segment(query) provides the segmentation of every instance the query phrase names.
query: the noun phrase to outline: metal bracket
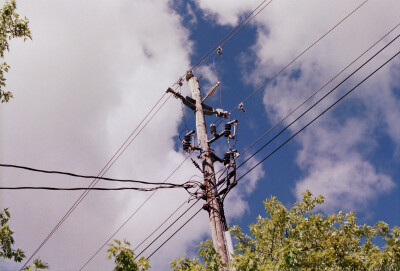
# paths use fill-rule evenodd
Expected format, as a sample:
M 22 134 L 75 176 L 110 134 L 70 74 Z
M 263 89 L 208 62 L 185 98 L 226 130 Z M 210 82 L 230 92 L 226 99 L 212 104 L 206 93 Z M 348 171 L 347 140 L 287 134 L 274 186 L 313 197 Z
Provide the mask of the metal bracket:
M 246 112 L 246 110 L 245 110 L 243 102 L 242 102 L 238 105 L 238 109 L 244 112 Z

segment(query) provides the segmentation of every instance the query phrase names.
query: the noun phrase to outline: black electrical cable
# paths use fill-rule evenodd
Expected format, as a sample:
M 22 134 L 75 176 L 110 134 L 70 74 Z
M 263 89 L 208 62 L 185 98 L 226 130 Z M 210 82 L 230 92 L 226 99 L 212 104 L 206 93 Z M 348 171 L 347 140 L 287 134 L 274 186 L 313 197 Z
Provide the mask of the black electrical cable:
M 400 51 L 393 56 L 378 68 L 360 82 L 357 85 L 347 92 L 340 98 L 307 124 L 275 149 L 258 163 L 250 169 L 244 174 L 236 180 L 238 181 L 243 178 L 249 173 L 275 153 L 286 144 L 301 132 L 305 129 L 316 120 L 329 110 L 348 95 L 379 70 L 392 60 L 397 56 L 400 54 Z M 171 236 L 159 247 L 146 259 L 148 259 L 156 252 L 167 242 L 182 228 L 202 210 L 203 209 L 200 209 L 187 221 Z
M 348 18 L 365 4 L 369 1 L 367 0 L 366 0 L 358 6 L 353 10 L 345 17 L 334 26 L 328 31 L 308 47 L 297 56 L 283 68 L 277 73 L 269 79 L 258 88 L 255 90 L 240 103 L 239 104 L 243 103 L 250 99 L 252 97 L 278 76 L 290 66 L 298 59 L 314 46 L 318 43 Z M 229 112 L 231 113 L 239 107 L 239 105 L 238 105 Z
M 195 64 L 192 66 L 191 70 L 193 70 L 199 66 L 207 60 L 210 56 L 214 54 L 217 48 L 222 44 L 224 44 L 231 39 L 230 36 L 235 36 L 243 27 L 239 27 L 244 24 L 247 25 L 248 22 L 252 20 L 255 16 L 254 15 L 251 19 L 250 16 L 264 4 L 268 0 L 264 0 L 250 13 L 238 24 L 216 44 Z M 267 5 L 262 8 L 262 10 L 272 2 L 272 0 L 270 0 L 270 1 Z M 241 29 L 237 30 L 239 28 Z
M 375 72 L 371 74 L 368 78 L 365 79 L 354 88 L 345 95 L 339 99 L 336 103 L 332 105 L 326 110 L 317 117 L 318 118 L 342 99 L 348 94 L 352 91 L 376 72 L 377 70 Z M 352 64 L 373 47 L 380 41 L 395 29 L 398 25 L 390 31 L 373 45 L 365 52 L 359 57 L 350 64 L 349 66 Z M 373 58 L 395 40 L 399 37 L 398 36 L 394 39 L 377 53 L 371 58 Z M 284 143 L 271 153 L 268 157 L 270 156 L 283 146 L 283 145 L 287 143 L 289 141 L 287 141 Z M 252 170 L 256 167 L 253 167 L 253 168 L 244 174 L 239 178 L 236 180 L 238 181 L 244 177 L 246 175 Z M 161 245 L 156 251 L 151 254 L 148 258 L 151 256 L 174 235 L 176 234 L 176 232 Z M 315 118 L 313 121 L 312 121 L 308 124 L 306 126 L 310 125 L 312 122 L 316 120 Z M 306 128 L 304 126 L 303 129 L 296 133 L 297 134 Z M 362 64 L 364 65 L 370 61 L 372 59 L 369 59 L 366 63 Z M 182 226 L 182 227 L 188 223 L 188 221 Z M 381 67 L 377 69 L 383 68 Z M 200 212 L 201 208 L 200 210 L 197 212 Z M 386 62 L 384 65 L 387 64 Z M 348 67 L 344 68 L 347 69 Z M 189 220 L 190 221 L 193 217 Z M 179 228 L 178 231 L 180 230 Z
M 249 173 L 275 153 L 286 144 L 296 136 L 310 125 L 316 120 L 329 110 L 339 102 L 342 100 L 349 94 L 357 88 L 368 79 L 383 67 L 400 54 L 400 51 L 393 56 L 383 64 L 366 77 L 354 87 L 348 91 L 326 109 L 323 111 L 317 116 L 314 119 L 309 122 L 302 128 L 290 137 L 270 153 L 240 177 L 239 177 L 237 181 L 238 181 L 243 178 Z
M 186 199 L 182 204 L 171 213 L 158 227 L 154 229 L 152 233 L 150 234 L 139 243 L 133 250 L 134 253 L 143 243 L 144 243 L 160 229 L 168 220 L 186 204 L 187 204 L 188 201 Z
M 22 270 L 44 245 L 58 229 L 81 202 L 87 195 L 90 191 L 90 188 L 96 185 L 98 181 L 96 177 L 89 185 L 87 190 L 82 193 L 66 213 L 42 242 L 39 246 L 34 252 L 25 262 L 20 270 Z M 126 149 L 128 147 L 123 148 L 132 136 L 142 124 L 145 120 L 157 106 L 162 100 L 166 94 L 165 92 L 161 97 L 153 106 L 150 110 L 130 135 L 121 146 L 114 154 L 99 173 L 97 177 L 102 177 L 111 167 Z M 127 146 L 129 146 L 132 142 L 143 129 L 151 120 L 165 104 L 165 102 L 171 97 L 167 97 L 169 98 L 158 108 L 156 112 L 147 122 L 142 129 L 138 131 L 135 137 L 131 140 Z
M 157 191 L 155 191 L 148 196 L 142 203 L 139 207 L 135 209 L 135 210 L 122 224 L 96 251 L 85 263 L 79 270 L 82 270 L 101 250 L 104 246 L 106 246 L 109 242 L 125 225 L 131 220 L 133 216 L 135 216 L 138 211 L 152 198 L 156 192 Z M 178 166 L 165 180 L 166 181 L 178 170 L 191 155 L 190 153 Z
M 68 211 L 42 243 L 36 250 L 32 256 L 26 261 L 21 269 L 22 270 L 47 241 L 54 233 L 59 227 L 68 217 L 86 196 L 89 192 L 92 185 L 96 185 L 95 179 L 90 186 L 89 184 L 88 190 L 83 193 Z M 209 58 L 211 52 L 217 48 L 221 42 L 227 38 L 235 30 L 263 4 L 267 1 L 265 0 L 255 9 L 239 24 L 219 42 L 196 64 L 192 67 L 192 71 L 198 66 L 202 64 L 205 60 Z M 149 115 L 162 99 L 164 97 L 165 93 L 153 107 L 142 121 L 136 128 L 132 135 L 144 120 Z M 129 139 L 129 137 L 120 148 L 113 156 L 103 169 L 99 174 L 100 175 L 101 173 L 107 166 Z M 121 154 L 112 162 L 111 167 L 120 156 Z M 166 101 L 165 101 L 159 109 L 164 105 Z M 127 145 L 129 146 L 134 139 Z M 138 132 L 140 133 L 144 127 Z M 251 20 L 255 17 L 253 16 L 250 20 Z M 242 29 L 240 27 L 239 31 Z M 144 125 L 146 126 L 148 122 Z M 156 114 L 159 111 L 157 110 Z M 127 148 L 126 147 L 122 152 Z
M 179 228 L 166 240 L 152 253 L 146 258 L 148 259 L 153 255 L 164 245 L 177 233 L 187 224 L 203 209 L 201 208 L 193 215 Z
M 134 258 L 137 259 L 142 253 L 143 252 L 158 239 L 174 224 L 180 219 L 182 218 L 183 214 L 175 220 L 169 227 L 157 236 L 155 240 L 150 244 L 139 254 Z M 152 255 L 159 249 L 181 229 L 184 225 L 181 228 L 176 231 L 173 235 L 169 237 L 167 241 L 164 242 L 161 246 L 157 248 L 157 250 L 152 253 L 148 258 Z M 202 206 L 199 211 L 191 218 L 190 217 L 189 221 L 198 213 L 204 208 Z M 194 204 L 188 208 L 184 213 L 185 213 L 194 206 Z M 215 175 L 222 171 L 222 169 L 215 173 L 213 174 Z M 200 199 L 199 197 L 195 203 L 197 203 Z M 225 172 L 226 168 L 225 169 L 222 174 Z M 188 221 L 184 224 L 186 225 L 188 222 Z M 220 191 L 221 190 L 218 190 L 218 194 Z M 146 239 L 147 240 L 149 237 L 146 238 Z M 157 227 L 160 228 L 161 226 Z M 164 221 L 163 225 L 165 223 Z M 138 247 L 137 245 L 136 249 Z M 172 216 L 171 214 L 170 217 Z M 152 235 L 154 232 L 151 234 Z
M 99 191 L 114 191 L 129 190 L 133 190 L 145 192 L 149 192 L 161 189 L 182 188 L 186 188 L 183 186 L 157 186 L 159 187 L 149 188 L 125 187 L 108 188 L 102 187 L 95 187 L 90 190 Z M 69 188 L 55 187 L 38 187 L 26 186 L 24 187 L 0 187 L 0 190 L 42 190 L 63 191 L 78 191 L 85 190 L 88 188 L 84 187 L 73 187 Z
M 225 39 L 236 29 L 248 18 L 263 4 L 267 1 L 264 1 L 255 9 L 239 24 L 223 39 L 212 49 L 208 52 L 211 52 Z M 192 67 L 192 71 L 197 66 L 202 64 L 205 57 L 207 59 L 210 55 L 207 53 L 199 62 Z M 359 7 L 350 14 L 347 16 L 349 16 L 354 12 L 368 1 L 368 0 L 364 1 Z M 244 27 L 242 26 L 233 36 L 228 39 L 229 40 L 234 36 Z M 254 18 L 260 11 L 248 21 L 244 24 L 246 24 Z M 271 0 L 267 5 L 262 8 L 262 10 L 273 1 Z M 347 17 L 344 19 L 343 19 L 344 21 Z M 225 44 L 227 41 L 223 43 Z M 339 25 L 341 23 L 340 21 Z
M 234 107 L 229 113 L 230 114 L 236 110 L 242 103 L 242 105 L 253 96 L 271 82 L 290 66 L 309 50 L 318 43 L 342 23 L 346 20 L 354 13 L 364 5 L 368 0 L 366 0 L 358 6 L 353 10 L 345 17 L 335 25 L 317 40 L 303 51 L 291 61 L 277 73 L 270 78 L 268 80 L 255 90 L 241 102 L 240 102 L 238 106 Z M 215 125 L 218 127 L 223 121 L 223 119 L 219 119 L 219 122 Z M 213 122 L 213 123 L 217 123 L 218 119 Z
M 176 219 L 162 232 L 147 246 L 139 253 L 135 256 L 135 260 L 145 251 L 156 241 L 168 230 L 181 218 L 196 204 L 198 203 L 200 199 L 197 199 L 191 206 Z
M 400 24 L 398 24 L 394 27 L 377 41 L 373 44 L 371 46 L 355 59 L 344 68 L 332 78 L 320 88 L 295 108 L 288 114 L 278 122 L 261 136 L 254 142 L 243 150 L 240 155 L 242 155 L 246 152 L 256 144 L 263 138 L 272 131 L 295 112 L 302 106 L 317 94 L 323 89 L 330 83 L 357 61 L 374 47 L 391 33 L 397 28 Z
M 261 12 L 274 0 L 271 0 L 264 6 L 255 14 L 245 23 L 232 35 L 219 46 L 221 46 L 225 45 L 225 44 L 240 32 L 248 23 L 252 20 Z
M 400 35 L 398 35 L 393 39 L 376 53 L 366 61 L 354 71 L 343 80 L 337 85 L 322 97 L 310 107 L 305 111 L 289 124 L 283 128 L 283 129 L 267 142 L 260 148 L 237 167 L 238 169 L 252 158 L 259 152 L 268 145 L 285 131 L 302 117 L 313 108 L 329 95 L 338 88 L 346 81 L 372 60 L 373 59 L 390 45 L 397 39 L 400 37 Z
M 29 167 L 10 164 L 0 164 L 0 167 L 4 167 L 21 169 L 40 173 L 65 175 L 78 178 L 84 178 L 91 179 L 95 178 L 95 179 L 108 181 L 113 182 L 125 182 L 142 184 L 147 185 L 164 185 L 175 186 L 179 186 L 179 184 L 170 183 L 162 182 L 149 182 L 130 179 L 120 179 L 104 177 L 99 177 L 88 175 L 82 175 L 68 172 L 58 171 L 54 171 L 38 169 Z M 86 189 L 88 189 L 87 186 Z

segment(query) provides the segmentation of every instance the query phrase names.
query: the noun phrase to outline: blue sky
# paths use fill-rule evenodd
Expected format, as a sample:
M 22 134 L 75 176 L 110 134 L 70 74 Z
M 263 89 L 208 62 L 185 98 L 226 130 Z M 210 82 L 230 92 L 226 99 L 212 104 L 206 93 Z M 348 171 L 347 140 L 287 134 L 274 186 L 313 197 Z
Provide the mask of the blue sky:
M 265 162 L 263 168 L 266 173 L 264 177 L 258 181 L 257 190 L 248 198 L 250 207 L 245 216 L 233 222 L 245 227 L 250 221 L 254 222 L 257 215 L 264 212 L 261 202 L 271 195 L 276 196 L 289 207 L 298 197 L 293 193 L 297 182 L 307 176 L 307 172 L 300 167 L 296 161 L 302 144 L 294 140 Z M 222 84 L 224 106 L 232 108 L 260 84 L 252 84 L 247 81 L 245 74 L 252 73 L 253 60 L 257 60 L 254 51 L 254 46 L 258 33 L 260 25 L 256 23 L 252 23 L 224 47 L 222 57 L 216 56 L 213 65 L 212 60 L 208 62 L 213 72 L 215 65 Z M 371 149 L 368 143 L 359 142 L 360 146 L 356 146 L 362 157 L 372 165 L 376 170 L 385 174 L 396 184 L 398 184 L 399 174 L 398 144 L 385 132 L 384 125 L 371 125 L 367 140 L 375 146 Z M 275 124 L 264 110 L 264 105 L 260 102 L 260 98 L 268 99 L 268 93 L 272 84 L 278 84 L 274 81 L 264 89 L 263 93 L 259 93 L 245 105 L 247 111 L 236 116 L 240 118 L 238 150 L 243 149 Z M 199 9 L 195 3 L 188 3 L 178 9 L 182 14 L 189 5 L 196 15 L 197 23 L 192 27 L 191 38 L 196 41 L 196 46 L 199 50 L 194 53 L 191 59 L 194 63 L 206 50 L 200 48 L 209 48 L 217 40 L 232 29 L 223 24 L 214 23 L 221 15 L 212 12 Z M 358 213 L 359 222 L 372 224 L 380 220 L 386 221 L 391 225 L 398 225 L 400 217 L 399 204 L 399 185 L 394 185 L 390 190 L 381 195 L 371 197 L 372 201 L 361 207 L 353 206 Z M 338 122 L 337 128 L 349 119 L 363 119 L 369 110 L 368 105 L 363 103 L 362 93 L 364 89 L 374 87 L 367 82 L 356 91 L 361 93 L 356 99 L 342 102 L 330 112 L 328 118 Z M 301 74 L 294 79 L 300 81 L 304 76 L 300 65 L 314 56 L 311 49 L 308 54 L 304 56 L 305 60 L 299 59 L 293 68 L 289 68 L 284 76 L 297 73 Z M 293 52 L 300 53 L 326 32 L 330 29 L 326 27 L 326 31 L 315 31 L 314 39 L 310 39 L 297 47 Z M 307 129 L 311 134 L 314 130 L 318 130 L 321 123 L 326 123 L 325 115 Z M 340 202 L 332 211 L 347 209 L 346 202 Z M 270 72 L 264 75 L 260 72 L 260 82 L 268 81 Z M 341 36 L 341 30 L 340 26 L 333 34 L 331 40 Z M 361 64 L 350 67 L 340 78 L 343 78 Z M 352 84 L 348 84 L 338 90 L 342 93 L 355 84 L 357 80 Z M 184 24 L 190 24 L 194 19 L 190 15 L 185 17 Z M 390 88 L 395 99 L 398 94 L 398 86 Z M 342 29 L 354 27 L 351 23 L 343 23 Z M 382 42 L 374 48 L 375 52 L 386 43 Z M 333 88 L 337 84 L 330 84 L 323 93 Z M 348 9 L 350 13 L 352 5 L 355 7 L 362 2 L 354 2 Z M 268 6 L 265 11 L 259 17 L 268 16 Z M 392 48 L 393 52 L 400 47 L 396 42 Z M 336 17 L 337 23 L 348 13 Z M 294 58 L 289 56 L 284 59 L 288 63 Z M 288 138 L 291 133 L 285 133 L 281 138 Z M 323 109 L 331 104 L 323 101 Z M 267 151 L 257 157 L 263 157 L 271 151 Z M 378 72 L 378 77 L 389 70 Z M 364 187 L 355 187 L 362 193 Z M 313 84 L 300 86 L 312 88 Z M 331 77 L 335 75 L 333 70 L 329 73 Z M 299 99 L 295 101 L 299 104 L 304 100 Z M 279 66 L 275 66 L 275 72 L 279 71 Z M 336 135 L 327 133 L 327 137 Z M 305 107 L 298 111 L 304 112 Z M 394 31 L 392 38 L 398 32 Z M 348 62 L 354 60 L 349 57 Z M 242 61 L 244 56 L 247 61 Z M 274 87 L 279 89 L 279 84 Z M 360 13 L 365 12 L 361 8 Z M 358 31 L 355 27 L 352 31 Z M 334 175 L 331 181 L 335 181 Z M 365 9 L 371 8 L 366 5 Z M 271 29 L 266 32 L 275 31 Z M 281 125 L 279 130 L 285 126 Z M 330 53 L 335 54 L 335 50 Z M 342 136 L 347 136 L 345 132 Z M 281 99 L 286 98 L 282 95 Z M 397 125 L 393 123 L 388 125 Z
M 42 0 L 33 4 L 28 1 L 18 1 L 18 11 L 29 18 L 33 41 L 14 41 L 6 60 L 11 67 L 6 83 L 16 97 L 8 104 L 1 106 L 1 162 L 94 175 L 98 173 L 164 92 L 257 5 L 260 1 L 134 1 L 58 2 Z M 400 129 L 399 60 L 398 56 L 352 93 L 249 174 L 228 197 L 225 211 L 230 225 L 238 225 L 244 228 L 265 212 L 262 201 L 274 195 L 288 207 L 301 198 L 300 194 L 308 189 L 327 198 L 320 211 L 326 213 L 355 210 L 360 223 L 373 224 L 383 219 L 391 226 L 400 225 Z M 205 92 L 219 80 L 222 87 L 206 103 L 230 111 L 364 1 L 304 1 L 274 0 L 239 33 L 222 47 L 222 56 L 214 55 L 194 71 Z M 236 147 L 239 153 L 399 23 L 399 2 L 394 0 L 383 1 L 369 0 L 333 31 L 303 55 L 279 76 L 245 103 L 246 113 L 235 111 L 230 118 L 239 120 Z M 133 192 L 91 192 L 68 219 L 37 254 L 56 270 L 79 269 L 110 236 L 141 204 L 149 194 Z M 164 180 L 182 161 L 186 155 L 180 145 L 179 134 L 185 127 L 184 118 L 189 129 L 195 129 L 193 113 L 185 108 L 183 119 L 181 103 L 171 98 L 108 172 L 106 176 L 154 181 Z M 16 244 L 30 255 L 38 246 L 80 195 L 73 192 L 14 192 L 0 192 L 1 206 L 9 207 L 12 215 L 11 225 L 16 233 Z M 163 191 L 157 192 L 114 238 L 128 239 L 134 248 L 188 197 L 184 191 Z M 399 50 L 400 44 L 398 39 L 383 52 L 247 164 L 242 172 L 246 171 Z M 150 260 L 155 270 L 163 270 L 171 260 L 185 253 L 193 254 L 198 243 L 209 236 L 207 213 L 202 212 Z M 2 185 L 85 186 L 87 181 L 2 169 L 0 175 Z M 399 26 L 319 93 L 315 98 L 320 98 L 381 48 L 400 33 Z M 104 248 L 88 265 L 86 270 L 108 270 L 112 267 Z M 183 182 L 199 171 L 188 161 L 169 181 Z M 313 103 L 313 99 L 243 156 L 249 155 Z M 225 139 L 220 139 L 212 146 L 220 157 L 229 147 Z M 168 234 L 153 245 L 144 255 L 149 255 Z M 189 95 L 188 85 L 183 84 L 182 94 Z M 11 271 L 16 266 L 8 262 L 4 265 Z M 171 228 L 170 234 L 182 224 L 184 220 Z M 208 125 L 215 119 L 206 118 Z M 195 208 L 184 217 L 189 218 Z

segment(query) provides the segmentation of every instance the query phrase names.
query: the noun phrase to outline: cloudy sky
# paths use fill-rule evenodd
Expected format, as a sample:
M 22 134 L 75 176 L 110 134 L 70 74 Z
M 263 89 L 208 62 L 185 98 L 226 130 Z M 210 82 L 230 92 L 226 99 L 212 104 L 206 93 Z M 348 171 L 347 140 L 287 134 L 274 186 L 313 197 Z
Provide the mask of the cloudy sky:
M 178 1 L 59 1 L 39 0 L 34 2 L 20 0 L 17 12 L 29 18 L 33 40 L 24 42 L 20 40 L 12 41 L 6 59 L 11 68 L 7 76 L 7 88 L 14 92 L 14 100 L 0 106 L 0 162 L 89 175 L 97 175 L 167 89 L 262 1 L 212 1 L 206 0 Z M 300 55 L 288 68 L 243 104 L 247 112 L 234 111 L 230 118 L 239 120 L 238 137 L 231 145 L 241 152 L 263 134 L 360 56 L 363 55 L 266 137 L 244 154 L 244 158 L 250 155 L 393 39 L 400 33 L 400 2 L 396 0 L 341 1 L 313 0 L 302 1 L 274 0 L 234 37 L 222 46 L 222 56 L 214 54 L 194 71 L 205 91 L 219 80 L 222 86 L 206 103 L 229 111 Z M 230 225 L 239 225 L 245 229 L 259 214 L 264 215 L 262 201 L 273 195 L 289 207 L 307 189 L 327 197 L 321 212 L 356 211 L 360 223 L 373 224 L 382 219 L 391 226 L 400 225 L 400 58 L 397 57 L 243 179 L 227 198 L 225 211 Z M 48 262 L 53 270 L 79 270 L 145 200 L 151 193 L 130 191 L 108 192 L 92 191 L 88 195 L 36 255 Z M 178 100 L 164 96 L 165 104 L 104 176 L 162 182 L 182 163 L 186 156 L 181 147 L 179 135 L 183 130 L 195 128 L 193 113 L 183 107 Z M 12 216 L 10 223 L 15 233 L 16 246 L 21 248 L 30 256 L 79 197 L 82 192 L 26 191 L 1 191 L 0 206 L 9 208 Z M 129 240 L 134 248 L 188 198 L 186 191 L 174 190 L 156 192 L 114 237 Z M 358 72 L 241 168 L 240 176 L 400 50 L 400 41 L 396 40 Z M 171 260 L 185 253 L 192 255 L 200 241 L 209 238 L 207 213 L 202 212 L 150 259 L 154 270 L 165 270 Z M 56 186 L 65 187 L 88 186 L 92 181 L 2 168 L 0 172 L 1 186 Z M 109 270 L 113 267 L 104 247 L 87 265 L 84 270 Z M 200 173 L 188 159 L 168 181 L 181 183 Z M 142 255 L 148 256 L 200 207 L 200 202 Z M 224 138 L 211 146 L 220 157 L 230 147 Z M 305 53 L 301 53 L 358 7 L 356 11 Z M 8 261 L 0 261 L 3 270 L 14 270 L 22 266 Z M 178 217 L 190 204 L 185 203 L 173 217 Z M 181 93 L 189 95 L 188 85 L 182 84 Z M 98 182 L 97 187 L 106 187 L 108 183 Z M 140 252 L 151 239 L 135 252 Z M 208 124 L 216 119 L 207 117 Z

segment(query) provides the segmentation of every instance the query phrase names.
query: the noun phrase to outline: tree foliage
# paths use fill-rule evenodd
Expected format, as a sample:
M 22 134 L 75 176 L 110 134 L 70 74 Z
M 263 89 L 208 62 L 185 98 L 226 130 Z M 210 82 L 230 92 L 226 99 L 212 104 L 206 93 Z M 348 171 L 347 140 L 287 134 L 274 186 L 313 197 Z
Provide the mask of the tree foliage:
M 25 255 L 23 251 L 18 248 L 19 249 L 13 249 L 14 240 L 13 235 L 14 232 L 10 229 L 9 225 L 7 224 L 10 218 L 10 214 L 8 211 L 8 209 L 4 209 L 4 210 L 0 212 L 0 227 L 1 225 L 0 232 L 0 258 L 9 259 L 10 259 L 16 262 L 21 262 L 25 257 Z
M 256 223 L 250 225 L 250 235 L 246 235 L 239 227 L 235 226 L 231 230 L 236 240 L 236 253 L 229 265 L 229 270 L 400 270 L 400 230 L 397 226 L 390 229 L 386 223 L 379 222 L 373 226 L 361 225 L 357 224 L 355 212 L 345 213 L 341 212 L 327 216 L 312 212 L 316 206 L 322 204 L 324 200 L 323 196 L 315 197 L 308 191 L 303 194 L 303 201 L 295 203 L 289 211 L 276 197 L 272 197 L 264 202 L 266 217 L 258 217 Z M 209 242 L 207 247 L 202 246 L 199 251 L 201 255 L 207 255 L 202 258 L 203 264 L 196 258 L 192 259 L 181 257 L 172 263 L 171 269 L 178 270 L 222 270 L 221 265 L 215 266 L 216 260 L 215 251 Z M 386 243 L 383 248 L 373 243 L 380 238 Z
M 216 253 L 211 240 L 207 240 L 206 242 L 202 242 L 199 246 L 199 253 L 200 259 L 196 257 L 192 259 L 187 258 L 183 256 L 172 262 L 170 268 L 177 271 L 181 271 L 188 270 L 192 271 L 199 270 L 215 271 L 220 270 L 221 267 L 226 267 L 222 261 L 220 255 Z
M 5 51 L 9 51 L 9 41 L 14 38 L 18 38 L 20 37 L 24 38 L 24 42 L 27 38 L 31 39 L 31 33 L 28 26 L 29 22 L 27 18 L 20 19 L 18 13 L 16 13 L 16 8 L 17 8 L 15 0 L 5 1 L 3 6 L 0 12 L 0 58 L 3 60 L 0 63 L 0 100 L 2 103 L 7 102 L 13 97 L 12 92 L 3 90 L 6 86 L 6 82 L 5 73 L 7 73 L 10 67 L 4 60 Z
M 150 270 L 149 260 L 142 257 L 136 262 L 134 259 L 135 257 L 134 252 L 130 248 L 130 243 L 125 240 L 123 244 L 118 240 L 114 240 L 115 244 L 109 244 L 108 255 L 109 259 L 113 258 L 116 265 L 114 269 L 116 271 L 145 271 Z
M 24 252 L 20 249 L 13 249 L 14 241 L 13 235 L 15 233 L 9 228 L 8 222 L 10 218 L 10 214 L 7 208 L 1 211 L 0 214 L 0 258 L 9 259 L 16 262 L 20 262 L 26 257 Z M 38 258 L 39 259 L 35 259 L 32 266 L 28 266 L 23 270 L 31 271 L 35 271 L 33 270 L 39 271 L 42 269 L 48 269 L 48 264 L 42 261 Z
M 43 269 L 47 269 L 49 268 L 48 264 L 44 262 L 38 258 L 33 261 L 33 266 L 28 266 L 23 270 L 26 271 L 41 271 Z

